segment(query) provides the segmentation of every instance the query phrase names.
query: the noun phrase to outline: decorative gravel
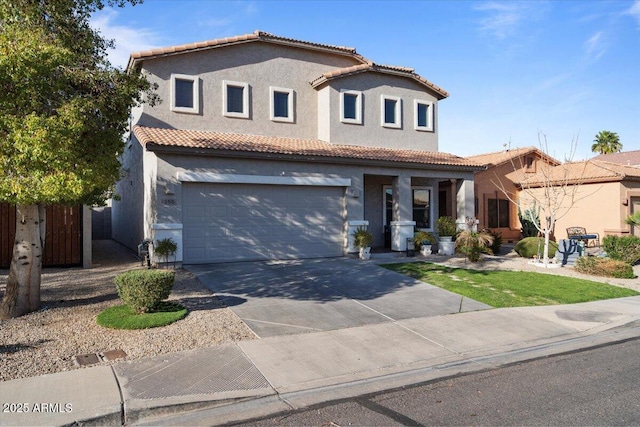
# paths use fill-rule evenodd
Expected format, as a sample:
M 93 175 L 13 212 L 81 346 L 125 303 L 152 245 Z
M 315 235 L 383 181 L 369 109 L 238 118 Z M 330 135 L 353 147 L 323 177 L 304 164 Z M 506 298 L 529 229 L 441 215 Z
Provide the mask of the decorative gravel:
M 121 304 L 112 279 L 119 273 L 130 269 L 141 268 L 133 253 L 112 241 L 94 242 L 94 265 L 92 269 L 43 269 L 41 292 L 42 305 L 39 311 L 14 319 L 0 321 L 0 380 L 4 381 L 70 370 L 79 368 L 75 356 L 119 349 L 126 353 L 127 358 L 110 361 L 101 361 L 97 364 L 110 364 L 168 353 L 210 346 L 226 342 L 257 338 L 248 326 L 187 271 L 181 270 L 176 271 L 176 281 L 169 299 L 177 301 L 189 309 L 189 314 L 184 319 L 164 327 L 142 330 L 112 330 L 97 325 L 95 318 L 106 307 Z M 4 294 L 7 270 L 1 270 L 0 275 L 0 297 Z

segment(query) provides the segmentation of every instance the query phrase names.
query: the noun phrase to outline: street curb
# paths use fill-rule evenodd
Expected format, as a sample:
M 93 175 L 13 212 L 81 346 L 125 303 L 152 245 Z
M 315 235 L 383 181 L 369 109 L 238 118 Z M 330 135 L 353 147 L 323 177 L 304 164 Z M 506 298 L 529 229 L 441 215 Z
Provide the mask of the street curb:
M 254 422 L 269 417 L 288 414 L 342 402 L 360 396 L 370 396 L 409 387 L 417 387 L 423 385 L 551 357 L 581 352 L 634 340 L 640 339 L 640 321 L 634 321 L 628 324 L 594 334 L 582 334 L 563 340 L 505 352 L 471 358 L 439 365 L 411 370 L 306 390 L 284 393 L 260 397 L 237 400 L 198 402 L 204 406 L 199 409 L 188 404 L 165 406 L 163 415 L 149 412 L 147 416 L 141 413 L 132 420 L 127 413 L 127 425 L 199 425 L 198 420 L 205 419 L 210 426 L 212 418 L 216 420 L 214 425 L 228 425 L 241 422 Z

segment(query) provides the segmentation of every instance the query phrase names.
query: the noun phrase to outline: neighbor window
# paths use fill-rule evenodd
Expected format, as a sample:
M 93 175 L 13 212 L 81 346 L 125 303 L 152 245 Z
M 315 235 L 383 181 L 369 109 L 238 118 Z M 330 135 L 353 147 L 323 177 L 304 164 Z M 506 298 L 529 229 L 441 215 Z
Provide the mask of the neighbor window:
M 413 202 L 412 207 L 412 220 L 416 222 L 415 227 L 421 229 L 431 229 L 431 188 L 425 187 L 412 187 Z M 383 213 L 385 225 L 389 226 L 393 215 L 393 192 L 391 187 L 385 187 L 384 192 L 385 202 L 385 208 Z
M 508 228 L 510 225 L 510 210 L 509 201 L 504 199 L 488 199 L 488 228 Z
M 171 74 L 171 111 L 196 114 L 199 114 L 199 77 L 177 74 Z
M 427 101 L 419 100 L 414 100 L 414 126 L 416 130 L 423 131 L 433 131 L 433 103 Z
M 247 83 L 227 81 L 223 81 L 223 115 L 228 117 L 247 118 L 249 117 L 249 86 Z
M 401 99 L 397 97 L 394 97 L 382 95 L 381 98 L 381 125 L 385 127 L 396 128 L 400 128 L 402 119 L 401 118 Z
M 341 122 L 353 124 L 362 124 L 362 93 L 358 91 L 348 91 L 344 90 L 340 92 Z
M 294 120 L 294 109 L 293 104 L 294 93 L 292 89 L 288 89 L 275 87 L 270 87 L 270 101 L 271 99 L 270 117 L 272 121 L 293 122 Z
M 534 159 L 532 156 L 527 156 L 525 159 L 525 168 L 526 172 L 531 173 L 535 173 L 536 171 Z

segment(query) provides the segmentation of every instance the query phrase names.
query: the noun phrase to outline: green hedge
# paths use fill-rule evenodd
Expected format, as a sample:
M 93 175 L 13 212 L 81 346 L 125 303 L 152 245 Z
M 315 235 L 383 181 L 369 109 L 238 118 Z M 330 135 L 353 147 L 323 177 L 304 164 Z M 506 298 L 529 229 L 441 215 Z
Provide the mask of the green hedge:
M 625 262 L 632 265 L 640 261 L 640 237 L 634 236 L 605 236 L 602 242 L 603 248 L 609 257 L 613 259 Z
M 153 309 L 163 300 L 168 298 L 174 283 L 174 273 L 171 271 L 149 270 L 134 270 L 117 275 L 114 279 L 119 297 L 130 307 L 140 313 L 144 313 Z
M 599 276 L 619 278 L 635 278 L 635 274 L 631 265 L 622 261 L 606 258 L 602 258 L 591 256 L 585 256 L 577 258 L 574 270 L 587 274 Z
M 528 237 L 519 241 L 516 245 L 514 249 L 521 257 L 527 258 L 531 258 L 538 254 L 538 247 L 540 250 L 541 257 L 543 257 L 544 245 L 544 238 L 540 237 Z M 558 244 L 550 240 L 549 245 L 549 258 L 553 258 L 555 255 L 558 248 Z

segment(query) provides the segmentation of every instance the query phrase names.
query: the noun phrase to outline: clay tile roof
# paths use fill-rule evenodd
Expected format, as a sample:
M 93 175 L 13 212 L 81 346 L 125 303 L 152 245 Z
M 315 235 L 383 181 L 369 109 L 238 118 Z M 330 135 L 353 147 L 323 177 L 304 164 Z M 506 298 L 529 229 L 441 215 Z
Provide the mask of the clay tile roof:
M 243 35 L 221 38 L 212 40 L 154 49 L 132 53 L 130 56 L 127 68 L 131 69 L 138 61 L 152 59 L 157 57 L 189 52 L 199 50 L 209 49 L 228 45 L 256 41 L 264 41 L 308 48 L 326 50 L 349 55 L 362 62 L 368 61 L 357 53 L 355 48 L 310 42 L 277 36 L 260 30 L 257 30 L 252 33 Z
M 283 155 L 313 157 L 319 157 L 404 163 L 436 165 L 455 167 L 470 170 L 481 170 L 483 167 L 466 159 L 450 154 L 438 152 L 419 151 L 332 144 L 321 140 L 230 133 L 202 131 L 167 129 L 134 126 L 133 131 L 139 142 L 150 151 L 166 148 L 174 147 L 231 152 L 257 153 Z
M 602 154 L 597 156 L 590 160 L 597 160 L 631 166 L 636 166 L 640 167 L 640 150 L 634 150 L 636 151 L 618 152 L 620 153 Z
M 448 92 L 427 80 L 416 73 L 413 68 L 377 64 L 370 61 L 365 62 L 367 63 L 336 69 L 328 72 L 326 72 L 309 83 L 316 88 L 331 80 L 365 72 L 375 72 L 398 75 L 410 78 L 436 92 L 441 97 L 438 99 L 443 99 L 449 96 Z
M 547 160 L 551 164 L 557 165 L 561 163 L 553 158 L 547 155 L 536 147 L 531 146 L 525 147 L 499 151 L 466 157 L 468 159 L 486 166 L 494 165 L 495 166 L 500 165 L 518 158 L 518 157 L 532 153 L 536 153 Z
M 622 181 L 625 180 L 640 181 L 640 168 L 612 163 L 595 160 L 586 160 L 588 161 L 566 163 L 553 167 L 546 175 L 551 183 L 560 184 L 564 182 L 570 184 L 579 184 Z M 536 187 L 544 185 L 545 180 L 541 172 L 527 177 L 526 182 L 529 186 Z

